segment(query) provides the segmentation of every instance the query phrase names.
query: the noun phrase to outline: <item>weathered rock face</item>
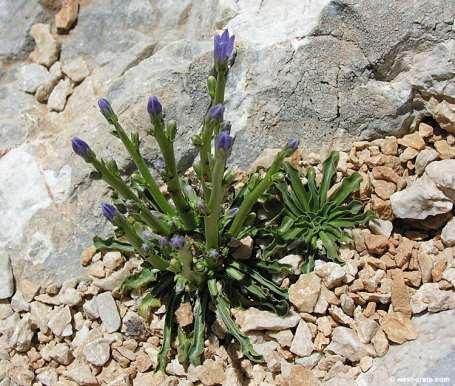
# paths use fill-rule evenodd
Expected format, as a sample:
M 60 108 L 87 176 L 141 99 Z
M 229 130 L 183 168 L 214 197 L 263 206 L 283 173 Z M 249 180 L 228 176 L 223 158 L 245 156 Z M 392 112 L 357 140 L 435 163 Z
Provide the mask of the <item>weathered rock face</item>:
M 96 100 L 101 96 L 108 97 L 129 130 L 139 130 L 142 135 L 149 122 L 144 107 L 147 96 L 153 93 L 161 99 L 169 116 L 177 119 L 180 125 L 176 147 L 182 166 L 187 166 L 195 156 L 189 140 L 198 127 L 208 102 L 205 90 L 205 79 L 211 63 L 211 35 L 219 28 L 228 27 L 237 35 L 238 55 L 227 86 L 227 113 L 237 137 L 231 160 L 244 167 L 265 148 L 281 146 L 292 133 L 304 138 L 305 149 L 320 150 L 320 145 L 347 142 L 354 138 L 369 138 L 391 133 L 404 133 L 426 114 L 448 127 L 455 88 L 453 80 L 455 42 L 453 25 L 455 6 L 451 0 L 382 1 L 286 0 L 280 2 L 190 1 L 147 2 L 115 0 L 109 4 L 116 12 L 106 12 L 104 1 L 81 2 L 78 16 L 76 8 L 63 28 L 58 20 L 57 31 L 65 31 L 77 21 L 68 35 L 56 35 L 51 12 L 29 2 L 0 0 L 0 59 L 5 63 L 0 73 L 0 154 L 9 151 L 0 161 L 0 176 L 8 176 L 8 183 L 0 186 L 0 218 L 8 218 L 8 226 L 0 226 L 0 248 L 9 251 L 18 276 L 35 274 L 40 269 L 61 279 L 80 272 L 77 257 L 95 233 L 102 233 L 105 227 L 97 208 L 107 189 L 90 177 L 90 169 L 71 153 L 68 140 L 77 133 L 104 157 L 114 157 L 122 170 L 128 170 L 128 160 L 96 109 Z M 86 78 L 75 86 L 65 105 L 64 100 L 70 91 L 65 91 L 53 108 L 46 107 L 21 90 L 17 76 L 23 61 L 35 48 L 28 30 L 36 23 L 48 23 L 61 49 L 58 59 L 64 68 L 82 56 L 87 65 Z M 143 146 L 149 161 L 156 159 L 155 144 L 147 137 Z

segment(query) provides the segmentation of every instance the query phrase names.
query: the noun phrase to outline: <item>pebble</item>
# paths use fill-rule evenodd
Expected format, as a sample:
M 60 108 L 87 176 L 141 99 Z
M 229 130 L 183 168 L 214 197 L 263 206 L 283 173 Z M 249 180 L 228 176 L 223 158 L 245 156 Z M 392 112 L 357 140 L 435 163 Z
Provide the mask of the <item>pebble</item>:
M 99 315 L 104 327 L 107 333 L 111 333 L 116 331 L 120 328 L 121 322 L 120 316 L 114 298 L 110 292 L 105 292 L 96 296 L 96 303 Z
M 55 25 L 58 33 L 61 34 L 67 33 L 75 24 L 78 16 L 79 6 L 79 0 L 65 0 L 62 5 L 61 9 L 59 11 L 55 16 Z
M 59 112 L 63 111 L 65 107 L 67 98 L 72 92 L 72 87 L 71 83 L 69 79 L 61 79 L 52 91 L 49 96 L 47 105 L 49 110 Z
M 272 330 L 276 331 L 283 330 L 295 327 L 299 323 L 300 317 L 296 312 L 291 311 L 283 317 L 279 316 L 272 312 L 261 310 L 252 307 L 244 310 L 236 309 L 232 310 L 238 324 L 242 331 L 246 332 L 256 330 Z
M 321 280 L 317 274 L 313 273 L 309 273 L 307 274 L 302 274 L 299 278 L 296 283 L 292 284 L 289 288 L 289 298 L 290 302 L 294 305 L 299 312 L 305 312 L 312 313 L 318 300 L 321 289 Z
M 96 366 L 103 366 L 109 360 L 111 355 L 110 346 L 111 340 L 104 338 L 100 338 L 86 344 L 83 350 L 84 358 L 90 363 Z
M 54 36 L 50 33 L 50 24 L 45 24 L 39 23 L 32 26 L 30 32 L 31 36 L 34 38 L 36 46 L 34 50 L 30 55 L 30 57 L 33 62 L 41 64 L 49 68 L 52 64 L 58 60 L 60 48 L 58 43 Z
M 69 62 L 63 64 L 62 68 L 62 72 L 67 76 L 75 83 L 79 83 L 83 81 L 90 73 L 89 69 L 86 62 L 80 57 L 76 57 L 78 58 L 73 59 Z M 118 253 L 120 252 L 111 252 L 113 253 Z
M 299 323 L 290 347 L 290 351 L 295 354 L 301 357 L 309 356 L 313 352 L 314 346 L 313 348 L 312 334 L 309 328 L 307 323 L 302 320 Z

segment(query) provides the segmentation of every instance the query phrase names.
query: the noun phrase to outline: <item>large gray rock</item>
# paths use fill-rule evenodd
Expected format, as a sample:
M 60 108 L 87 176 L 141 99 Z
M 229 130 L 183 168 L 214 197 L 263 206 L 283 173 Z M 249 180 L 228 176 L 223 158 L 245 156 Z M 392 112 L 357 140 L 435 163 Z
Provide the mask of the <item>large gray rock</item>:
M 107 232 L 110 228 L 101 218 L 98 206 L 108 192 L 103 183 L 92 178 L 91 169 L 70 152 L 69 140 L 74 134 L 86 139 L 97 153 L 106 158 L 115 158 L 124 173 L 131 170 L 130 163 L 117 139 L 111 136 L 109 127 L 97 111 L 96 100 L 103 95 L 109 98 L 126 128 L 144 134 L 149 122 L 145 109 L 147 97 L 154 93 L 163 101 L 167 115 L 180 123 L 176 146 L 181 168 L 188 166 L 195 157 L 190 138 L 197 131 L 208 104 L 205 85 L 212 58 L 211 36 L 226 25 L 236 34 L 238 54 L 227 83 L 226 118 L 231 120 L 236 139 L 231 162 L 245 167 L 265 148 L 281 147 L 292 134 L 303 138 L 304 149 L 322 151 L 331 145 L 349 143 L 354 138 L 369 138 L 406 132 L 425 115 L 432 115 L 429 98 L 451 101 L 454 94 L 454 30 L 455 4 L 450 0 L 388 0 L 380 2 L 374 0 L 250 1 L 219 0 L 146 2 L 134 0 L 111 0 L 109 12 L 104 1 L 94 0 L 81 5 L 77 23 L 68 36 L 60 37 L 62 64 L 82 57 L 92 71 L 73 91 L 61 113 L 52 112 L 21 91 L 14 75 L 23 62 L 14 62 L 3 69 L 0 78 L 0 118 L 1 152 L 10 151 L 0 159 L 0 172 L 8 176 L 9 186 L 0 185 L 0 206 L 14 222 L 0 228 L 0 248 L 8 250 L 19 275 L 39 277 L 44 281 L 48 275 L 63 279 L 80 273 L 78 255 L 89 243 L 94 234 Z M 0 56 L 22 58 L 33 48 L 27 32 L 32 24 L 45 21 L 41 8 L 29 2 L 0 0 L 0 42 Z M 157 159 L 156 145 L 148 136 L 143 143 L 143 150 L 149 163 Z M 23 172 L 37 183 L 33 186 L 22 177 Z M 34 205 L 25 205 L 27 195 Z

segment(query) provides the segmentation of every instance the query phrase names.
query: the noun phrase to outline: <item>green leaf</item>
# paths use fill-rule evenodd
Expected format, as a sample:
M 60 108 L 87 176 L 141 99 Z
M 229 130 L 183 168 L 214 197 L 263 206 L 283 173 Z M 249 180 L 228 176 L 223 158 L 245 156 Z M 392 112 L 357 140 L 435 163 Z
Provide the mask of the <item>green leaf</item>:
M 310 206 L 310 210 L 317 211 L 319 208 L 319 194 L 318 190 L 316 186 L 315 175 L 315 170 L 312 166 L 308 168 L 306 179 L 307 177 L 307 184 L 310 195 L 309 206 Z
M 138 307 L 138 314 L 144 318 L 144 319 L 149 320 L 154 309 L 160 308 L 161 304 L 161 303 L 159 299 L 155 297 L 149 292 L 147 292 L 141 299 L 139 304 Z
M 197 296 L 194 308 L 194 328 L 192 341 L 189 350 L 189 360 L 192 365 L 197 366 L 201 364 L 201 356 L 204 350 L 205 326 L 206 313 L 208 301 L 208 295 L 207 291 L 202 291 L 202 293 L 198 293 Z
M 296 169 L 290 164 L 286 162 L 284 165 L 286 172 L 292 188 L 296 196 L 303 208 L 303 209 L 308 211 L 310 209 L 309 204 L 309 195 L 305 188 L 305 187 L 301 181 L 299 173 L 297 169 Z
M 191 334 L 186 334 L 182 328 L 178 326 L 177 335 L 177 345 L 176 343 L 177 351 L 177 358 L 179 363 L 185 365 L 188 361 L 188 352 L 192 341 Z
M 329 233 L 327 233 L 323 231 L 322 230 L 319 234 L 321 240 L 325 249 L 326 253 L 328 257 L 334 259 L 338 259 L 337 247 L 334 241 L 334 236 Z
M 320 205 L 322 206 L 327 200 L 327 193 L 331 185 L 333 178 L 336 173 L 336 171 L 339 159 L 339 153 L 336 151 L 332 151 L 327 159 L 323 163 L 323 178 L 320 187 L 319 191 Z
M 94 236 L 93 241 L 94 245 L 97 251 L 117 251 L 126 253 L 131 254 L 135 252 L 135 248 L 128 243 L 119 241 L 114 237 L 109 237 L 104 239 L 98 236 Z
M 157 279 L 157 275 L 159 271 L 154 269 L 144 268 L 143 270 L 137 273 L 132 275 L 124 280 L 120 288 L 122 292 L 141 289 L 145 287 L 150 283 L 155 281 Z
M 288 264 L 282 264 L 275 260 L 271 261 L 263 260 L 259 260 L 256 264 L 257 268 L 265 270 L 271 273 L 284 274 L 291 274 L 293 271 L 292 266 Z
M 331 196 L 330 200 L 335 202 L 336 204 L 340 205 L 348 198 L 350 194 L 360 189 L 360 184 L 362 181 L 362 176 L 358 173 L 353 173 L 353 174 L 345 178 L 342 183 L 338 190 Z

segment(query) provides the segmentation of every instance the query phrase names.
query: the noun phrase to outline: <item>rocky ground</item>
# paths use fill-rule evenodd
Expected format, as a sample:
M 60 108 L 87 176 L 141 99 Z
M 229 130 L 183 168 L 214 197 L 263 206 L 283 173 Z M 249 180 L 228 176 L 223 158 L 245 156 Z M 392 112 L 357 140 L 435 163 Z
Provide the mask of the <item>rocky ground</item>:
M 455 138 L 434 121 L 420 122 L 417 131 L 399 138 L 394 137 L 354 143 L 350 152 L 341 152 L 337 180 L 358 170 L 364 178 L 358 197 L 379 216 L 365 228 L 352 230 L 353 244 L 340 249 L 345 265 L 317 260 L 314 272 L 280 279 L 281 286 L 288 287 L 292 310 L 285 318 L 253 308 L 231 310 L 237 322 L 252 340 L 255 349 L 265 357 L 265 364 L 253 364 L 242 356 L 226 336 L 222 323 L 216 320 L 211 327 L 204 354 L 205 360 L 201 366 L 184 368 L 174 358 L 166 368 L 167 374 L 154 372 L 164 320 L 164 307 L 157 310 L 148 324 L 137 315 L 136 297 L 121 298 L 117 290 L 122 281 L 141 264 L 134 258 L 127 260 L 118 252 L 98 253 L 91 246 L 82 253 L 81 263 L 86 269 L 86 277 L 65 281 L 62 286 L 51 283 L 43 286 L 22 279 L 15 290 L 9 260 L 1 260 L 0 297 L 5 299 L 0 304 L 0 385 L 46 385 L 58 386 L 83 385 L 218 385 L 297 386 L 306 385 L 394 385 L 398 377 L 437 376 L 453 378 L 439 384 L 452 384 L 455 375 L 449 361 L 455 351 L 455 336 L 449 327 L 453 324 L 455 304 L 455 221 L 452 217 L 455 194 Z M 320 177 L 320 155 L 303 153 L 297 161 L 302 166 L 317 165 Z M 183 305 L 175 314 L 181 326 L 191 324 L 192 313 Z M 281 260 L 296 267 L 303 257 L 290 254 Z M 268 164 L 272 152 L 266 151 L 256 164 Z M 427 313 L 440 313 L 440 318 L 421 317 Z M 434 360 L 445 359 L 447 363 L 434 367 Z M 444 127 L 453 132 L 453 122 Z M 419 351 L 427 347 L 429 357 Z

